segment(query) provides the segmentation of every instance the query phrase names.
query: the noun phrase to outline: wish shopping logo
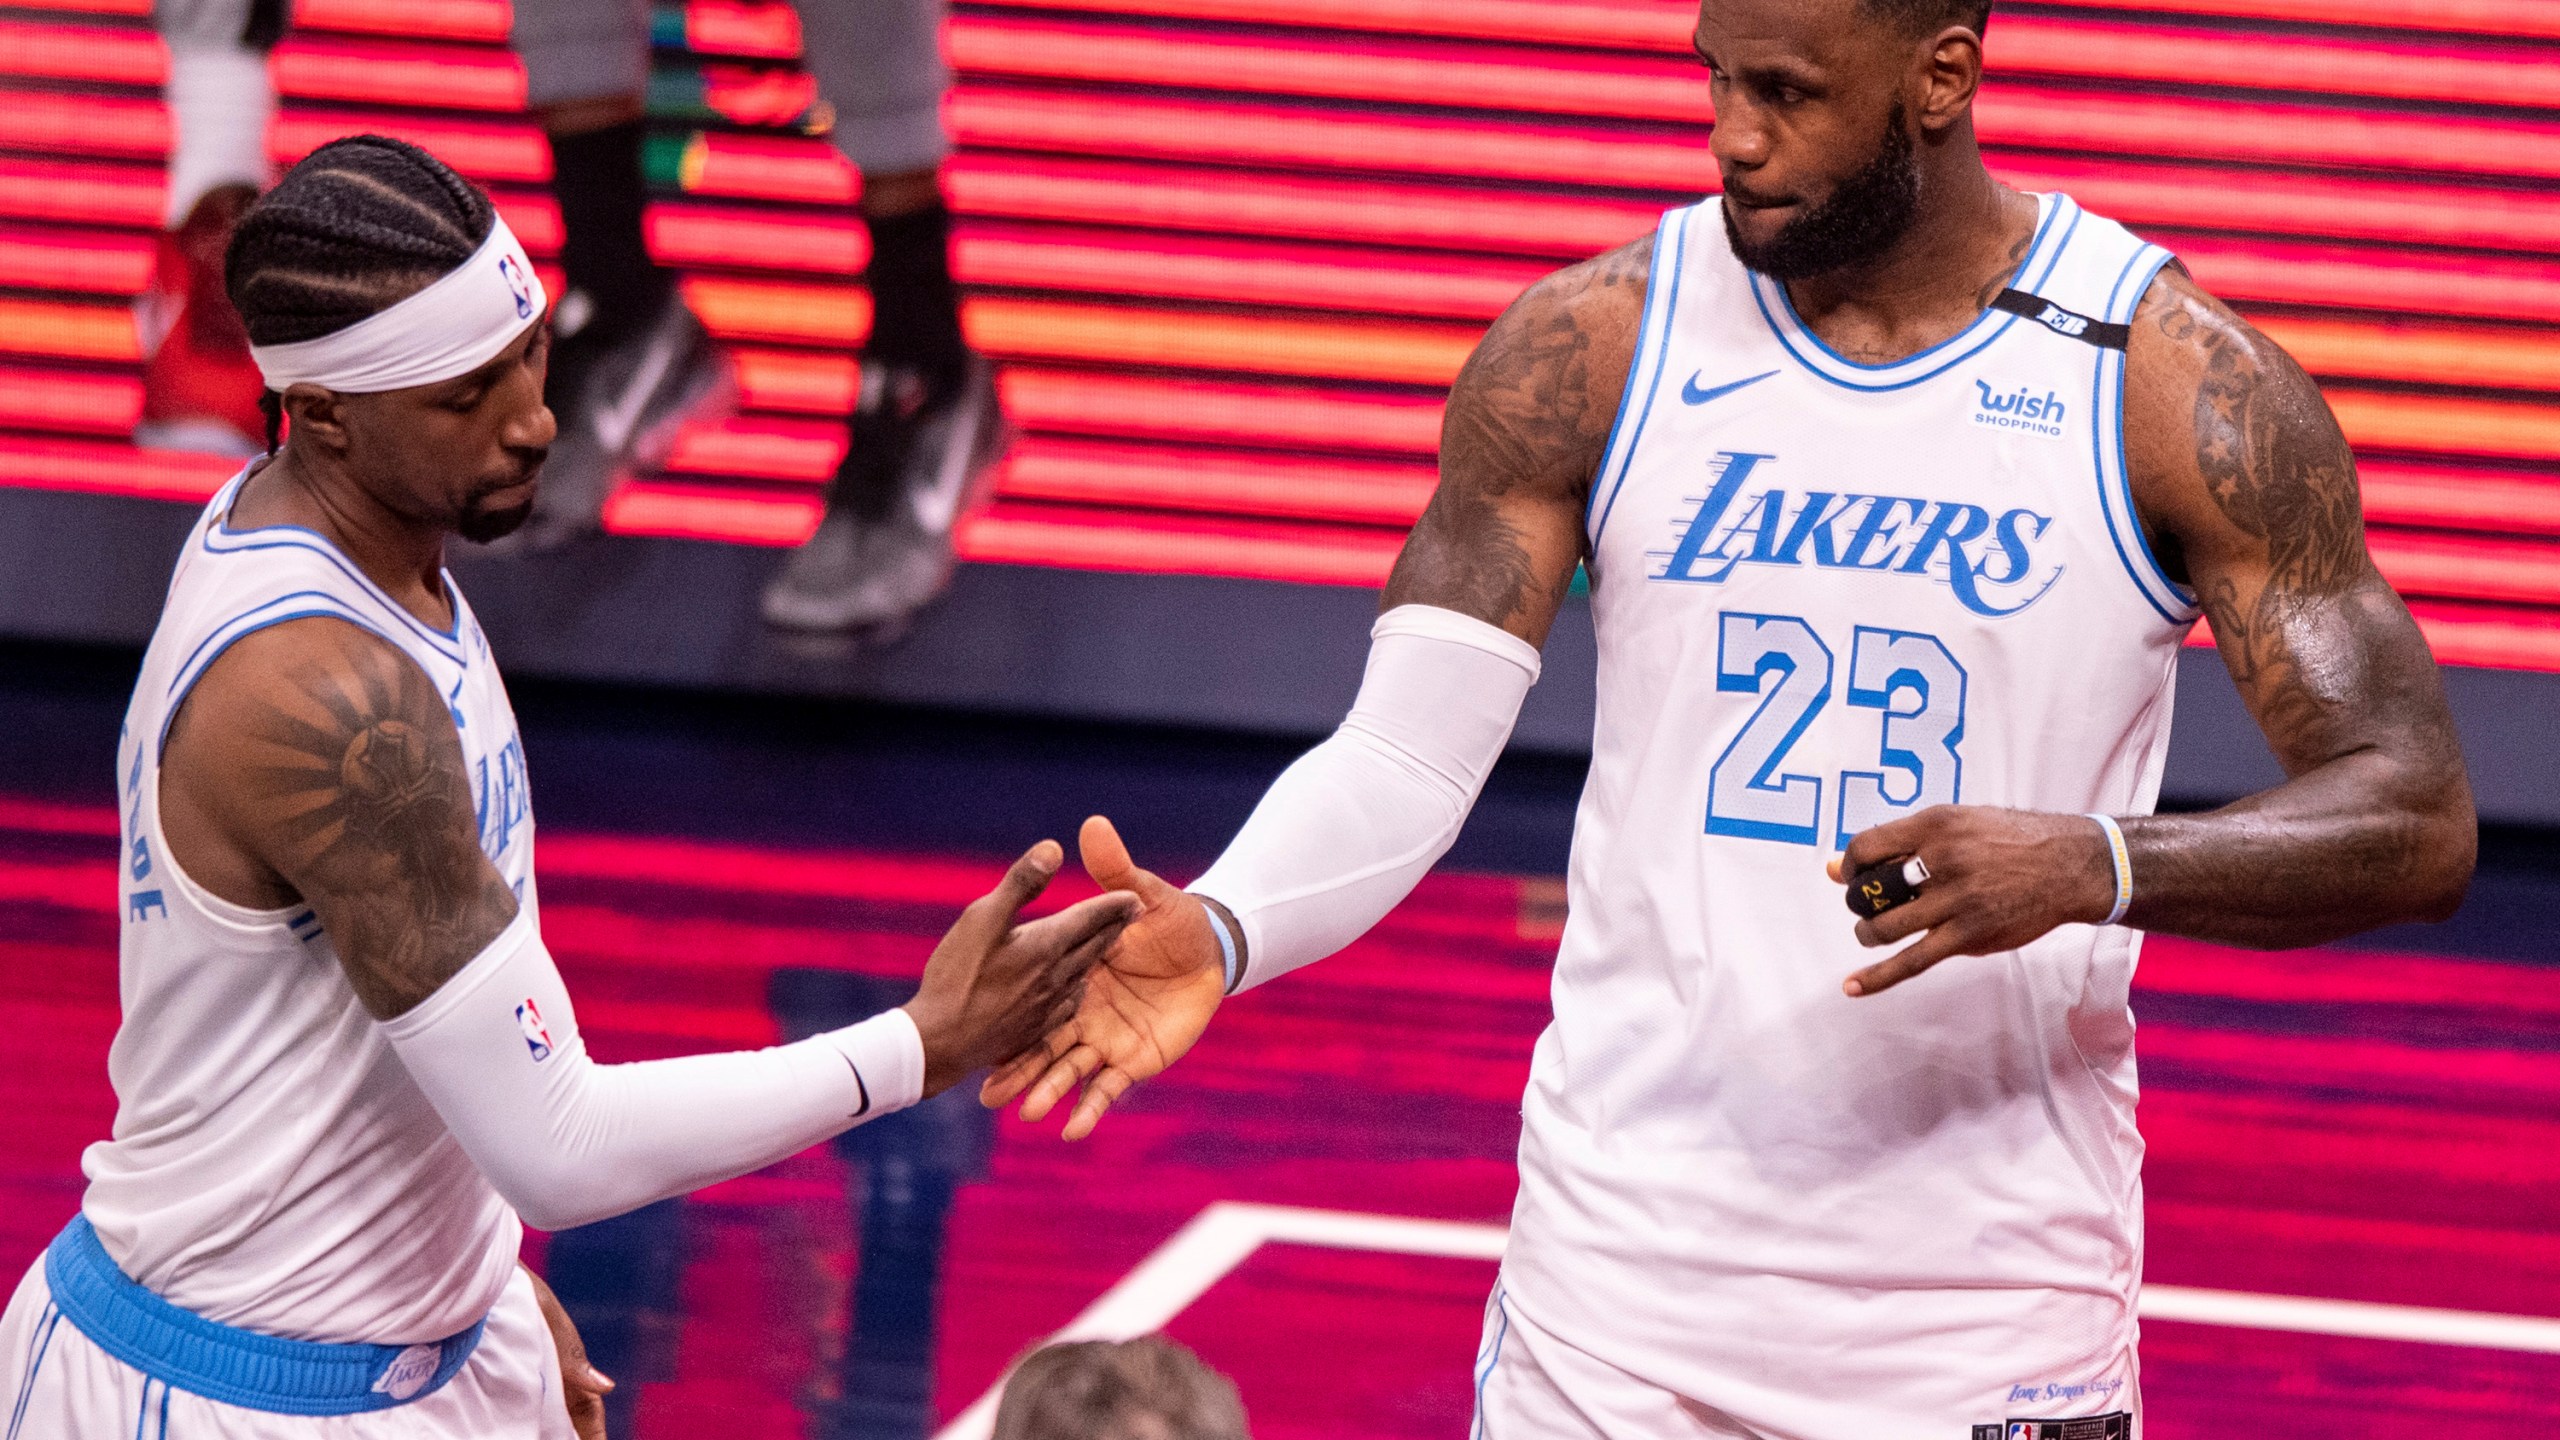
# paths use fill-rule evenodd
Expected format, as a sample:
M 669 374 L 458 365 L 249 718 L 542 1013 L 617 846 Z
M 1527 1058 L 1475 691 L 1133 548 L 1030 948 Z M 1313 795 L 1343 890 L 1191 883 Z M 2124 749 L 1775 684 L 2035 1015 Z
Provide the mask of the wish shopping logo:
M 2057 391 L 2048 390 L 2040 396 L 2032 386 L 2003 386 L 1997 389 L 1988 382 L 1977 379 L 1978 406 L 1974 416 L 1975 423 L 1995 428 L 2020 431 L 2053 437 L 2065 436 L 2064 421 L 2070 410 Z

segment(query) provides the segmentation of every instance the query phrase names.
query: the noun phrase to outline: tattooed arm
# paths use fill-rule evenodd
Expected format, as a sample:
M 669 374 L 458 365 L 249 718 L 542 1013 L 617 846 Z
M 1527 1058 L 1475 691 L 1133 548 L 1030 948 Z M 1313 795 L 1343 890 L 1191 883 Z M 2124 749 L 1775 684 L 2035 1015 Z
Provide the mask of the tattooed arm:
M 2289 778 L 2283 785 L 2210 813 L 2123 819 L 2134 885 L 2126 923 L 2142 929 L 2263 948 L 2310 945 L 2394 922 L 2443 919 L 2459 905 L 2472 871 L 2477 831 L 2469 786 L 2433 659 L 2407 610 L 2375 569 L 2366 549 L 2352 454 L 2315 384 L 2290 357 L 2174 268 L 2159 275 L 2136 317 L 2130 351 L 2125 426 L 2136 506 L 2161 564 L 2198 591 L 2225 664 Z M 1878 992 L 1951 956 L 2012 950 L 2062 923 L 2103 921 L 2115 901 L 2114 868 L 2102 832 L 2084 819 L 1977 807 L 1943 807 L 1860 834 L 1842 858 L 1851 871 L 1903 854 L 1923 854 L 1934 876 L 1920 897 L 1856 928 L 1870 947 L 1923 937 L 1847 982 L 1852 995 Z
M 2153 817 L 2124 823 L 2136 880 L 2129 923 L 2151 930 L 2267 947 L 2317 943 L 2388 923 L 2446 918 L 2462 901 L 2477 849 L 2473 801 L 2440 680 L 2424 637 L 2367 555 L 2353 455 L 2314 383 L 2289 356 L 2173 267 L 2156 281 L 2135 322 L 2126 418 L 2136 499 L 2165 565 L 2199 592 L 2224 663 L 2289 778 L 2284 785 L 2208 814 Z
M 345 622 L 314 618 L 248 635 L 217 660 L 185 700 L 163 757 L 163 827 L 181 865 L 219 896 L 259 907 L 307 903 L 320 918 L 359 1000 L 376 1019 L 392 1019 L 418 1005 L 500 934 L 517 913 L 513 893 L 480 849 L 473 794 L 451 712 L 426 676 L 387 643 Z
M 1458 611 L 1541 646 L 1586 549 L 1583 517 L 1633 359 L 1654 243 L 1650 236 L 1545 278 L 1498 318 L 1455 381 L 1444 417 L 1438 490 L 1407 540 L 1383 596 L 1383 608 L 1420 603 Z
M 451 711 L 426 676 L 390 645 L 344 621 L 309 618 L 250 634 L 215 662 L 183 703 L 162 757 L 162 831 L 179 865 L 217 896 L 258 909 L 307 903 L 319 917 L 358 999 L 377 1020 L 406 1018 L 506 932 L 518 909 L 513 892 L 480 849 L 473 793 Z M 1087 902 L 1038 921 L 1016 924 L 1016 913 L 1041 892 L 1064 858 L 1056 844 L 1043 841 L 962 916 L 928 958 L 918 995 L 905 1006 L 922 1048 L 924 1093 L 936 1093 L 968 1071 L 1014 1057 L 1053 1024 L 1128 907 L 1125 901 Z
M 1024 1118 L 1038 1120 L 1072 1094 L 1078 1098 L 1063 1130 L 1069 1140 L 1088 1134 L 1123 1093 L 1174 1063 L 1199 1039 L 1229 988 L 1262 983 L 1350 944 L 1401 900 L 1454 841 L 1535 677 L 1541 645 L 1585 551 L 1583 515 L 1634 354 L 1652 248 L 1650 237 L 1552 275 L 1530 289 L 1494 323 L 1457 378 L 1444 415 L 1440 485 L 1393 569 L 1358 698 L 1341 728 L 1280 776 L 1215 866 L 1187 892 L 1138 867 L 1107 819 L 1088 820 L 1081 841 L 1087 871 L 1102 887 L 1136 895 L 1145 907 L 1097 972 L 1075 1017 L 981 1089 L 989 1106 L 1021 1098 Z

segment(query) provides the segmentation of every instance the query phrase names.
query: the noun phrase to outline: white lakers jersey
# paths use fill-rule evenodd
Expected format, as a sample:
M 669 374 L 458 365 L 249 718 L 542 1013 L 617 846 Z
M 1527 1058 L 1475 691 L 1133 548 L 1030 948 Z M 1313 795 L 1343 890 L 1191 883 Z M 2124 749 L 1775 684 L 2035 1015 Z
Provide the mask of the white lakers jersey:
M 161 752 L 168 725 L 194 684 L 230 645 L 257 630 L 303 617 L 331 616 L 370 631 L 413 661 L 447 698 L 476 790 L 482 846 L 528 908 L 533 906 L 532 827 L 518 727 L 480 628 L 447 577 L 453 624 L 439 631 L 402 609 L 319 534 L 295 527 L 233 528 L 226 519 L 242 481 L 235 479 L 211 502 L 188 539 L 129 708 L 118 752 L 122 822 L 120 1026 L 108 1062 L 119 1105 L 112 1138 L 86 1151 L 83 1211 L 124 1273 L 181 1307 L 221 1323 L 300 1340 L 402 1344 L 441 1339 L 473 1325 L 499 1299 L 515 1263 L 521 1227 L 412 1083 L 345 980 L 330 938 L 307 907 L 249 911 L 202 890 L 180 871 L 163 842 L 157 806 Z
M 1577 823 L 1552 1023 L 1535 1050 L 1507 1288 L 1525 1312 L 1613 1365 L 1741 1417 L 1785 1415 L 1768 1433 L 1963 1440 L 1944 1418 L 2064 1412 L 1984 1390 L 1986 1374 L 2102 1412 L 2129 1377 L 2141 1237 L 2130 986 L 2136 934 L 2071 925 L 2016 953 L 1955 960 L 1876 998 L 1845 998 L 1842 980 L 1886 953 L 1864 951 L 1826 863 L 1857 831 L 1943 803 L 2137 815 L 2154 806 L 2168 734 L 2175 656 L 2196 611 L 2149 555 L 2130 502 L 2122 441 L 2123 327 L 2167 254 L 2053 194 L 2010 297 L 1947 342 L 1888 366 L 1835 355 L 1794 315 L 1783 287 L 1747 271 L 1732 254 L 1716 201 L 1669 214 L 1660 226 L 1639 350 L 1589 510 L 1600 683 L 1593 762 Z

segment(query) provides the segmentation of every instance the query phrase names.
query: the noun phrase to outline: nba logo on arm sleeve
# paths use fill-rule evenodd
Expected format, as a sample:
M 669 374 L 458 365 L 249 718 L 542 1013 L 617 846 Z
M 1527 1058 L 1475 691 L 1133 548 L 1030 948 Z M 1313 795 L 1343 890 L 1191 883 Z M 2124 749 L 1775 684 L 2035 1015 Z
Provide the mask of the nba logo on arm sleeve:
M 553 1052 L 552 1040 L 534 1000 L 529 997 L 515 1008 L 515 1017 L 531 1053 L 531 1057 L 536 1064 L 547 1060 Z

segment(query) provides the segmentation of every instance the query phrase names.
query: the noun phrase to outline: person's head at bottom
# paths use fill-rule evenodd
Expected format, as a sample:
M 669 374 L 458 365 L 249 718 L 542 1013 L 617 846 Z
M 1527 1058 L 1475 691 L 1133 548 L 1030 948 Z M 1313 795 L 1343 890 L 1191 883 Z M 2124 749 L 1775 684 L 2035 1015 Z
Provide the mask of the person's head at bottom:
M 993 1440 L 1249 1440 L 1246 1419 L 1235 1386 L 1182 1345 L 1158 1334 L 1122 1342 L 1094 1341 L 1050 1345 L 1025 1356 L 1008 1379 L 994 1422 Z
M 511 532 L 530 514 L 538 470 L 557 429 L 541 397 L 549 344 L 544 287 L 485 193 L 420 148 L 381 136 L 355 136 L 316 148 L 240 218 L 226 254 L 225 283 L 267 383 L 271 451 L 284 415 L 292 425 L 275 465 L 351 523 L 437 531 L 483 541 Z

